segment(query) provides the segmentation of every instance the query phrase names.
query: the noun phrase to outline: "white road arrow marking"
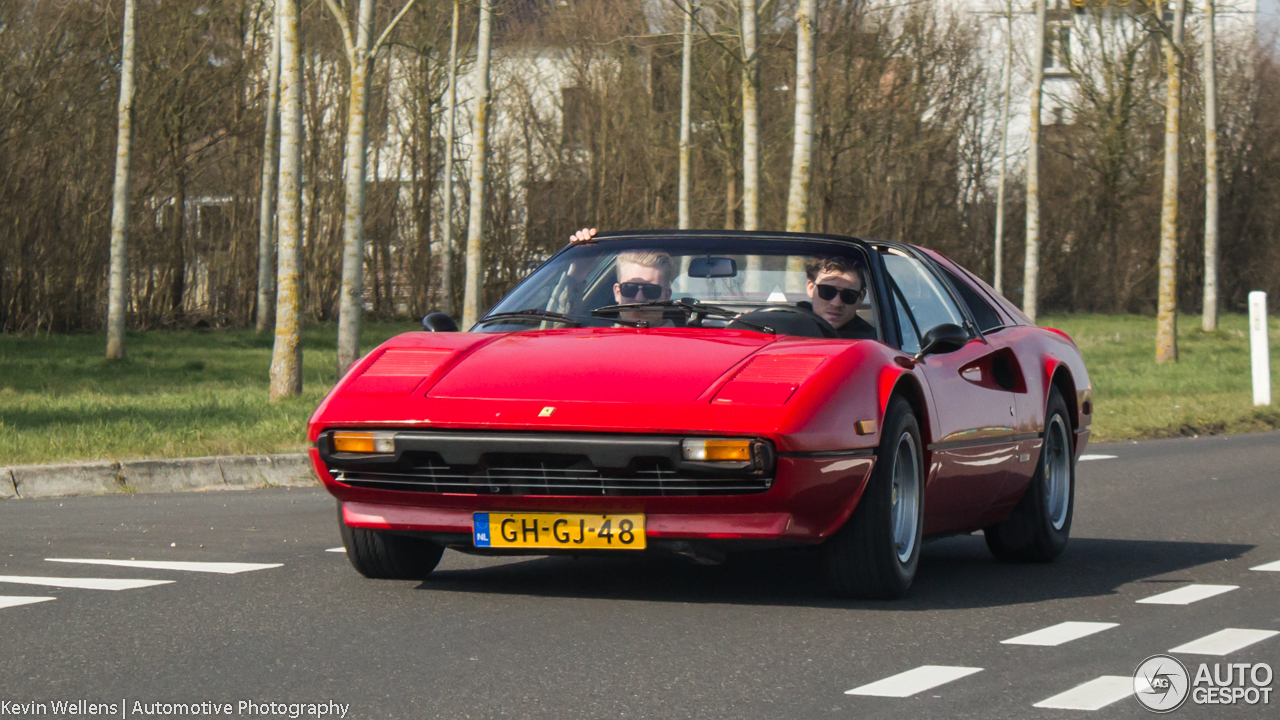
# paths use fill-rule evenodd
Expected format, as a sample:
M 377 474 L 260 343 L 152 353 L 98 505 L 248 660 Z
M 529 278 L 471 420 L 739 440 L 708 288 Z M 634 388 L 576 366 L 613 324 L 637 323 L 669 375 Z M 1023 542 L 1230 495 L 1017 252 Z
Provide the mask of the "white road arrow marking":
M 847 691 L 846 695 L 857 695 L 887 697 L 907 697 L 982 671 L 982 668 L 926 665 Z
M 225 574 L 234 574 L 258 570 L 282 567 L 280 563 L 272 564 L 222 562 L 141 561 L 135 560 L 93 559 L 48 558 L 45 561 L 69 563 L 114 566 L 146 569 L 171 570 Z
M 1043 708 L 1095 711 L 1132 695 L 1133 691 L 1133 678 L 1129 676 L 1102 676 L 1035 704 L 1034 707 Z
M 127 590 L 172 583 L 174 581 L 162 580 L 119 579 L 95 578 L 42 577 L 36 576 L 11 576 L 5 575 L 0 577 L 0 583 L 11 583 L 57 587 L 116 591 Z
M 1276 631 L 1266 630 L 1228 628 L 1173 648 L 1168 652 L 1179 653 L 1223 656 L 1270 638 L 1280 634 Z
M 0 608 L 5 608 L 54 600 L 57 598 L 50 596 L 0 596 Z
M 1002 641 L 1002 644 L 1045 646 L 1056 646 L 1112 628 L 1117 627 L 1119 623 L 1095 622 L 1082 622 L 1068 621 L 1032 632 Z
M 1170 591 L 1135 601 L 1139 604 L 1186 605 L 1237 589 L 1240 586 L 1230 585 L 1208 585 L 1192 584 Z

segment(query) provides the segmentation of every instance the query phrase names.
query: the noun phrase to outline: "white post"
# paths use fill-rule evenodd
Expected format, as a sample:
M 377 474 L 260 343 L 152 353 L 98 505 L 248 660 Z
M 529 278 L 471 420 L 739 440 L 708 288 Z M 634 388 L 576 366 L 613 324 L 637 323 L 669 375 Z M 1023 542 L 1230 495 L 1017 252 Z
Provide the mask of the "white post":
M 1250 327 L 1253 391 L 1253 405 L 1258 406 L 1271 405 L 1271 397 L 1266 300 L 1266 293 L 1261 291 L 1249 292 L 1249 321 Z

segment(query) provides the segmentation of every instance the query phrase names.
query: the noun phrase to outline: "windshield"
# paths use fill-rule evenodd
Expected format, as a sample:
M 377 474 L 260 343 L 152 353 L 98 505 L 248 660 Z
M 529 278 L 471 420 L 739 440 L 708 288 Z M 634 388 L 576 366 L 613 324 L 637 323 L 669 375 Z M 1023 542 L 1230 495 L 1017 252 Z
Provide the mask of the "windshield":
M 545 264 L 496 305 L 474 331 L 507 331 L 555 327 L 633 325 L 664 327 L 738 328 L 784 334 L 853 339 L 880 339 L 874 295 L 867 290 L 866 251 L 853 244 L 732 237 L 689 237 L 603 239 L 571 247 Z

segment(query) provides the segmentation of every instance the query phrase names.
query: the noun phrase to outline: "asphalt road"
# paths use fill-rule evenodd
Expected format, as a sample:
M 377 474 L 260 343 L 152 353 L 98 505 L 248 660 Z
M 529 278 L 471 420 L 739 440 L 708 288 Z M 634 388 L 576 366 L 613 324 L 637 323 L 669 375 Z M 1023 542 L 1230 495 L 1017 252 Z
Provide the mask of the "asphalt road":
M 1002 565 L 990 558 L 980 535 L 951 538 L 926 545 L 911 595 L 898 603 L 850 603 L 824 597 L 815 560 L 799 553 L 758 556 L 709 567 L 673 560 L 532 558 L 486 559 L 450 552 L 426 582 L 370 581 L 357 576 L 340 551 L 332 499 L 317 489 L 0 501 L 0 704 L 0 717 L 34 701 L 55 718 L 54 699 L 112 703 L 131 719 L 153 703 L 232 703 L 235 717 L 250 717 L 237 703 L 340 703 L 352 718 L 688 718 L 973 717 L 988 718 L 1149 717 L 1129 696 L 1093 711 L 1036 708 L 1035 704 L 1102 676 L 1130 677 L 1143 659 L 1227 628 L 1280 631 L 1280 573 L 1249 569 L 1280 560 L 1280 433 L 1091 446 L 1088 453 L 1117 456 L 1080 463 L 1073 539 L 1057 563 L 1036 566 Z M 982 669 L 907 697 L 848 695 L 847 691 L 923 666 Z M 48 562 L 51 558 L 280 564 L 233 574 Z M 1280 673 L 1280 635 L 1219 656 L 1173 653 L 1195 674 L 1200 663 L 1267 663 Z M 1068 621 L 1117 625 L 1053 647 L 1006 644 L 1000 641 Z M 160 580 L 170 583 L 114 591 L 14 583 L 13 577 Z M 1275 691 L 1269 706 L 1182 706 L 1173 717 L 1278 717 Z M 1136 601 L 1191 584 L 1239 587 L 1186 605 L 1144 604 Z M 13 597 L 57 599 L 6 607 Z

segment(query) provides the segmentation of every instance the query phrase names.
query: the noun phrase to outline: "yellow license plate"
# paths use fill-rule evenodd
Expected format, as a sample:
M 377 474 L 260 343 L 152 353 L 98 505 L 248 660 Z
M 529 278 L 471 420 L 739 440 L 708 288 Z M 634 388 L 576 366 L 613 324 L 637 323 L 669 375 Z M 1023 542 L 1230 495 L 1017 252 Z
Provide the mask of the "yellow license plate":
M 640 550 L 646 548 L 645 519 L 644 514 L 617 514 L 613 515 L 553 513 L 473 513 L 473 538 L 476 547 Z

